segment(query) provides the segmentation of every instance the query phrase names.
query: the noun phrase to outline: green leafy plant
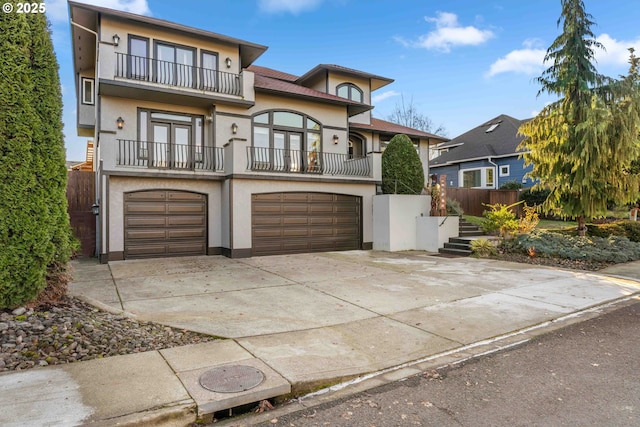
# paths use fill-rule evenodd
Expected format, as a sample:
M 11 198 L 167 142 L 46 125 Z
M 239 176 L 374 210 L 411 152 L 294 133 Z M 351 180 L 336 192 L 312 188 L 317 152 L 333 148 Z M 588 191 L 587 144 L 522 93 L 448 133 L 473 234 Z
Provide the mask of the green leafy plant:
M 382 156 L 382 185 L 383 193 L 388 194 L 421 194 L 424 184 L 424 172 L 422 164 L 410 138 L 403 134 L 398 134 L 393 137 L 389 143 Z
M 588 224 L 587 227 L 589 236 L 598 237 L 623 236 L 634 242 L 640 242 L 640 222 L 624 220 L 605 224 Z
M 454 215 L 461 216 L 465 213 L 458 201 L 453 199 L 447 198 L 446 201 L 446 211 L 447 215 Z
M 482 225 L 483 231 L 490 234 L 497 231 L 501 237 L 505 237 L 509 234 L 517 231 L 519 227 L 519 223 L 514 212 L 509 209 L 521 202 L 518 203 L 510 205 L 499 204 L 487 205 L 490 209 L 483 212 L 485 219 Z
M 521 189 L 523 185 L 519 182 L 514 180 L 512 181 L 508 181 L 504 183 L 500 186 L 500 189 L 505 190 L 512 190 Z
M 529 206 L 525 203 L 523 209 L 523 213 L 519 221 L 519 225 L 518 229 L 520 233 L 529 233 L 534 230 L 540 221 L 539 216 L 535 207 L 533 206 Z
M 604 238 L 598 237 L 570 236 L 553 232 L 535 231 L 529 234 L 521 234 L 508 243 L 502 246 L 505 251 L 521 253 L 543 257 L 550 257 L 574 260 L 581 260 L 616 263 L 627 262 L 640 259 L 640 243 L 634 242 L 625 237 L 613 236 Z
M 479 257 L 488 257 L 497 254 L 497 248 L 492 242 L 487 239 L 483 238 L 479 238 L 471 241 L 470 247 L 473 252 L 473 254 Z
M 550 190 L 546 189 L 527 189 L 522 191 L 520 195 L 520 200 L 524 202 L 527 206 L 541 206 L 546 200 L 550 193 Z

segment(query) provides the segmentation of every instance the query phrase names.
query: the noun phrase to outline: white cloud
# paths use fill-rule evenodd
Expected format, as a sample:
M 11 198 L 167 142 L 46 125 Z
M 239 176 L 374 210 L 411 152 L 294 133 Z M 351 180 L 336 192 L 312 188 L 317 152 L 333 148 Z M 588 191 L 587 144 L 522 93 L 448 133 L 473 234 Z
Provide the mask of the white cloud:
M 454 47 L 461 46 L 473 46 L 482 44 L 496 36 L 491 30 L 482 30 L 472 26 L 468 26 L 464 27 L 460 25 L 457 15 L 449 12 L 437 12 L 437 17 L 425 17 L 425 21 L 435 23 L 437 29 L 421 36 L 414 42 L 410 42 L 396 36 L 396 40 L 406 46 L 425 48 L 432 50 L 436 50 L 447 53 Z
M 619 66 L 622 65 L 628 65 L 629 57 L 629 53 L 628 49 L 632 47 L 636 49 L 636 56 L 640 50 L 640 38 L 628 41 L 616 40 L 607 34 L 603 34 L 596 38 L 605 48 L 607 50 L 597 49 L 595 51 L 595 57 L 598 64 Z
M 144 15 L 151 15 L 151 11 L 147 2 L 147 0 L 75 0 L 81 3 L 90 4 L 98 6 L 137 14 Z M 45 0 L 45 4 L 48 18 L 53 22 L 68 21 L 68 6 L 66 0 Z
M 287 12 L 296 15 L 302 12 L 306 12 L 315 8 L 324 0 L 259 0 L 259 8 L 263 11 L 269 13 L 274 13 Z
M 389 98 L 395 97 L 400 95 L 400 93 L 396 91 L 390 90 L 392 91 L 387 91 L 372 97 L 372 103 L 375 104 Z
M 530 39 L 524 42 L 525 49 L 515 50 L 511 51 L 505 56 L 500 58 L 491 65 L 489 70 L 486 74 L 487 77 L 492 77 L 498 74 L 511 72 L 516 73 L 530 75 L 538 74 L 544 70 L 544 58 L 546 54 L 546 50 L 532 48 L 533 45 Z

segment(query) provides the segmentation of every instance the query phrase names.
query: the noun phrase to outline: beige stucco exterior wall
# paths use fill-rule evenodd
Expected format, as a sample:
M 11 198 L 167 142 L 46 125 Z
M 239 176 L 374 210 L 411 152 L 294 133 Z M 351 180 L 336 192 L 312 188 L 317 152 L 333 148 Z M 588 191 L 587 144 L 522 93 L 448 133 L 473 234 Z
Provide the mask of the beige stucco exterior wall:
M 111 253 L 124 251 L 124 193 L 134 191 L 161 189 L 179 190 L 207 194 L 208 226 L 208 247 L 222 247 L 222 181 L 212 181 L 169 179 L 124 177 L 112 176 L 108 178 L 108 252 Z

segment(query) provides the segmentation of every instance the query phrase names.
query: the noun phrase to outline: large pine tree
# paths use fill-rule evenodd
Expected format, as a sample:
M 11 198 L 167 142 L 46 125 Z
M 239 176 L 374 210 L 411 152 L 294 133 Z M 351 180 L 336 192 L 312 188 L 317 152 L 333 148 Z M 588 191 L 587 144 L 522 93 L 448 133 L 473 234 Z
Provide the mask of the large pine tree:
M 32 300 L 47 286 L 47 272 L 59 265 L 65 265 L 70 256 L 71 235 L 66 211 L 64 149 L 62 134 L 60 89 L 55 59 L 45 17 L 37 14 L 1 13 L 0 18 L 0 308 L 17 306 Z
M 559 96 L 559 100 L 547 106 L 534 119 L 521 126 L 520 131 L 525 137 L 520 147 L 527 152 L 523 156 L 526 165 L 533 165 L 530 176 L 552 191 L 542 208 L 569 217 L 576 217 L 578 221 L 578 234 L 585 235 L 586 221 L 605 214 L 608 202 L 625 203 L 634 201 L 638 198 L 640 187 L 638 175 L 629 172 L 632 162 L 640 156 L 640 146 L 638 137 L 640 133 L 637 61 L 632 51 L 630 74 L 619 81 L 608 78 L 598 73 L 594 65 L 595 49 L 603 48 L 596 40 L 591 28 L 594 23 L 592 16 L 585 12 L 583 0 L 561 0 L 562 12 L 557 25 L 562 25 L 563 31 L 548 49 L 544 60 L 552 65 L 536 80 L 542 87 L 540 91 Z

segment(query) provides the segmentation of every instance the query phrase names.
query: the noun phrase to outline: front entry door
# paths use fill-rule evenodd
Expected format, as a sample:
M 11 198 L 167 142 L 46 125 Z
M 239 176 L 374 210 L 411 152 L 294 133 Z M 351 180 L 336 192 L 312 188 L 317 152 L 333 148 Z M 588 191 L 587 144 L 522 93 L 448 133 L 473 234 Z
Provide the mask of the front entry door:
M 153 156 L 154 154 L 154 165 L 161 168 L 182 169 L 189 169 L 193 163 L 193 155 L 190 144 L 192 132 L 192 125 L 183 123 L 152 121 L 152 139 L 154 143 Z

